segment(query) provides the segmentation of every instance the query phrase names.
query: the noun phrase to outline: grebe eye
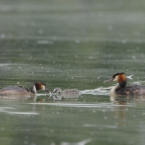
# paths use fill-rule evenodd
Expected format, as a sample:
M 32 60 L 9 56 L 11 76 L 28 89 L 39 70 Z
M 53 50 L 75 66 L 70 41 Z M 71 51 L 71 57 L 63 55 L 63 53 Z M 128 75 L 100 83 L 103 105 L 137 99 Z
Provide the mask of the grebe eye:
M 117 77 L 115 76 L 112 78 L 115 79 Z

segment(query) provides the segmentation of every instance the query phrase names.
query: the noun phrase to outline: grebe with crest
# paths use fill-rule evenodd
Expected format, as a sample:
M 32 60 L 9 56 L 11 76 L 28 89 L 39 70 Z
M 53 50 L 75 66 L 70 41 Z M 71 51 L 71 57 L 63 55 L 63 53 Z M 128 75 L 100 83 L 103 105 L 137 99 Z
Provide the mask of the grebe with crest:
M 4 96 L 5 94 L 5 96 L 10 95 L 36 95 L 37 94 L 37 90 L 45 90 L 46 92 L 50 92 L 46 87 L 46 85 L 44 83 L 39 82 L 32 84 L 32 85 L 30 89 L 28 89 L 22 86 L 8 86 L 1 89 L 0 90 L 0 96 Z
M 117 73 L 113 75 L 111 79 L 104 81 L 104 83 L 112 82 L 113 81 L 117 81 L 118 83 L 118 85 L 112 88 L 110 92 L 111 97 L 112 96 L 117 95 L 128 95 L 126 96 L 133 95 L 145 95 L 145 86 L 138 85 L 126 86 L 127 82 L 127 80 L 125 74 L 126 73 L 121 72 L 123 73 Z

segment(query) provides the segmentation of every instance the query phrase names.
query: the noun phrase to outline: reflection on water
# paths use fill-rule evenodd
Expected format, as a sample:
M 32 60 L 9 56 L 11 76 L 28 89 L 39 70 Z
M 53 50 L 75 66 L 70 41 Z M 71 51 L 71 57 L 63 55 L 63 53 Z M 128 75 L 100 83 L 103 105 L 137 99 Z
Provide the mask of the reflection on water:
M 63 142 L 59 145 L 84 145 L 89 143 L 90 141 L 91 143 L 91 139 L 87 139 L 79 142 L 73 143 L 65 142 Z
M 110 98 L 111 101 L 118 102 L 124 102 L 131 101 L 136 102 L 140 101 L 141 102 L 145 101 L 145 96 L 143 95 L 138 95 L 124 96 L 119 95 L 121 96 L 115 96 L 111 95 Z
M 7 112 L 8 114 L 19 115 L 38 115 L 40 113 L 32 112 Z

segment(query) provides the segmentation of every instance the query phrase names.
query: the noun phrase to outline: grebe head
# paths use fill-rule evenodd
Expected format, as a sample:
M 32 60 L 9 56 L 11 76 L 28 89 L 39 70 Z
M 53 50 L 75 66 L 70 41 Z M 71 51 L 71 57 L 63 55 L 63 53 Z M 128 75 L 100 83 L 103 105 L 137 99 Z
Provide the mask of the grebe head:
M 58 93 L 56 94 L 59 94 L 63 91 L 59 88 L 55 88 L 52 93 L 54 94 Z
M 104 83 L 112 82 L 113 81 L 117 81 L 119 83 L 120 87 L 125 87 L 127 82 L 126 79 L 125 73 L 121 72 L 123 73 L 117 73 L 113 75 L 111 79 L 104 81 Z
M 36 82 L 38 83 L 35 83 L 36 90 L 44 90 L 48 92 L 50 91 L 47 89 L 45 84 L 40 82 Z
M 52 96 L 54 100 L 61 100 L 62 96 L 62 90 L 59 88 L 55 88 L 52 93 Z
M 51 92 L 47 89 L 45 84 L 40 82 L 36 82 L 38 83 L 34 83 L 32 87 L 32 92 L 36 93 L 36 90 L 45 90 L 45 91 L 50 93 Z

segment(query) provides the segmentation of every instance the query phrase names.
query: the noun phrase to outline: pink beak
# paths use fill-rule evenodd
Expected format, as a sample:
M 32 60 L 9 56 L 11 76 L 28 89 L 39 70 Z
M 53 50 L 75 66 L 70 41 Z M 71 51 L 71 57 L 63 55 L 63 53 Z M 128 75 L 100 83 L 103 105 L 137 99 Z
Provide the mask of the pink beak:
M 113 81 L 115 79 L 113 78 L 110 79 L 103 82 L 104 83 L 108 83 Z

